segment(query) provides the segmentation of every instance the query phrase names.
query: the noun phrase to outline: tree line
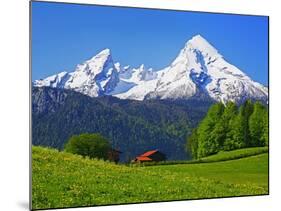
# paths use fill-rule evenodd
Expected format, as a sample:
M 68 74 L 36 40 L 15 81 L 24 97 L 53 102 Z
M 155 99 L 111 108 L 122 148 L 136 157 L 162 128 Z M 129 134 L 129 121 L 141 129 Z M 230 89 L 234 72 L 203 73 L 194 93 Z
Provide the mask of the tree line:
M 206 116 L 199 124 L 197 128 L 193 129 L 192 134 L 187 139 L 187 149 L 191 154 L 193 159 L 197 159 L 203 157 L 214 154 L 220 151 L 227 151 L 242 148 L 264 146 L 268 145 L 268 107 L 259 102 L 252 102 L 248 99 L 239 108 L 234 102 L 229 102 L 225 105 L 221 103 L 214 104 L 210 107 Z

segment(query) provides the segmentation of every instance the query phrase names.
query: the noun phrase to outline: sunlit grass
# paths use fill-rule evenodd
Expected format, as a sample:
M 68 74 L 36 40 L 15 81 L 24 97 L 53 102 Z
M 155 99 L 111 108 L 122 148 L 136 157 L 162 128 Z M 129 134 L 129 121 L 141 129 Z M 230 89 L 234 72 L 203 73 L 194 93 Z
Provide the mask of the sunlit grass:
M 100 160 L 92 160 L 52 149 L 48 149 L 40 147 L 32 147 L 32 167 L 33 171 L 32 182 L 32 205 L 33 209 L 68 207 L 111 204 L 130 203 L 156 201 L 220 197 L 247 195 L 268 194 L 268 161 L 268 154 L 263 154 L 242 159 L 224 162 L 203 164 L 189 164 L 158 166 L 152 166 L 144 168 L 133 166 L 118 165 Z
M 235 150 L 231 151 L 222 151 L 216 154 L 206 157 L 200 159 L 199 161 L 204 162 L 214 162 L 221 161 L 232 160 L 247 157 L 264 153 L 268 153 L 268 147 L 266 146 L 264 147 L 255 147 L 240 149 Z

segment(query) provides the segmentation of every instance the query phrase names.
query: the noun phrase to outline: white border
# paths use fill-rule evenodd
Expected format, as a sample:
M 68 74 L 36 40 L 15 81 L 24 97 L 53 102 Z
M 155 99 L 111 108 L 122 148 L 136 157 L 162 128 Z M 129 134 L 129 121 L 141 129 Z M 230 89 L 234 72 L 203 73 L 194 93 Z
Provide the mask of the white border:
M 1 163 L 0 194 L 0 210 L 11 210 L 15 211 L 28 209 L 28 194 L 29 168 L 28 164 L 29 114 L 29 76 L 28 72 L 29 60 L 29 4 L 28 0 L 9 0 L 5 1 L 1 1 L 0 14 L 0 59 L 1 57 L 0 82 L 1 97 L 0 106 L 0 137 L 1 142 L 0 149 Z M 275 209 L 279 206 L 280 190 L 280 159 L 279 152 L 281 149 L 278 130 L 280 127 L 280 101 L 279 86 L 281 78 L 280 74 L 281 70 L 279 59 L 281 54 L 280 49 L 280 41 L 281 37 L 280 30 L 280 7 L 278 1 L 270 0 L 158 0 L 137 0 L 133 1 L 129 0 L 67 0 L 68 2 L 81 3 L 94 3 L 98 4 L 170 9 L 185 10 L 247 14 L 266 15 L 270 15 L 270 152 L 270 196 L 251 197 L 174 202 L 100 207 L 72 209 L 66 210 L 122 210 L 127 211 L 132 210 L 153 210 L 157 209 L 166 210 L 196 210 L 200 209 L 204 210 L 229 211 L 246 210 L 262 210 Z

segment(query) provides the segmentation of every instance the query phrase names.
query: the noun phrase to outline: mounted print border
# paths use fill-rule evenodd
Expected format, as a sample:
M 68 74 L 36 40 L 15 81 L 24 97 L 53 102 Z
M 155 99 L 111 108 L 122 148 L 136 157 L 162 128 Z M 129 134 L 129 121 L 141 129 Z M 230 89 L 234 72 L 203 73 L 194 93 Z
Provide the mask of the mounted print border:
M 263 16 L 174 10 L 57 2 L 31 1 L 30 7 L 30 203 L 31 210 L 175 201 L 262 195 L 269 195 L 269 16 Z

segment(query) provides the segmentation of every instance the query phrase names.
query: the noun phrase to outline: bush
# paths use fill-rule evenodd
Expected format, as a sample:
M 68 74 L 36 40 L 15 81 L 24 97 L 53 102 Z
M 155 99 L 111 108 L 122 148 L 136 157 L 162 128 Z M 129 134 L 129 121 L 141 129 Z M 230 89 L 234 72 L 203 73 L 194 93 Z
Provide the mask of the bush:
M 84 157 L 89 156 L 87 157 L 93 158 L 104 159 L 104 160 L 108 159 L 108 153 L 110 149 L 110 146 L 108 140 L 99 134 L 90 134 L 84 133 L 86 134 L 75 135 L 71 137 L 65 146 L 65 151 L 70 153 L 82 155 Z

